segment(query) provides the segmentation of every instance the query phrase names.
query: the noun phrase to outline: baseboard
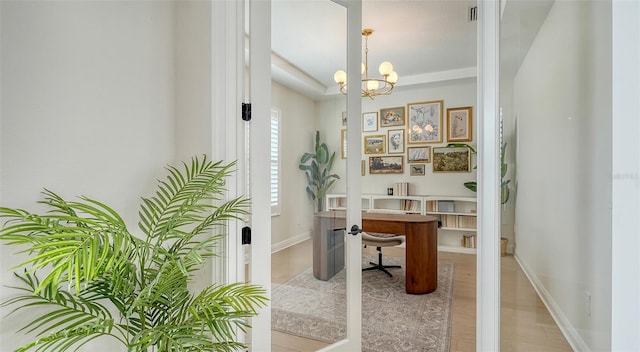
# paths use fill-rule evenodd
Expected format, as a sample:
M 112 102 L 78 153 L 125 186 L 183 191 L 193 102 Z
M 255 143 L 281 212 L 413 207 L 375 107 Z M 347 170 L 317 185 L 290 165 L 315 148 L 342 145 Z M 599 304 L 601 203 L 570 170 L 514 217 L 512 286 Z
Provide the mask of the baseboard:
M 534 272 L 527 267 L 519 258 L 518 256 L 514 254 L 514 258 L 527 277 L 545 306 L 563 334 L 574 351 L 589 352 L 591 351 L 589 347 L 578 333 L 569 320 L 564 314 L 558 305 L 550 294 L 538 279 Z
M 271 245 L 271 253 L 274 253 L 294 245 L 304 241 L 311 238 L 311 234 L 308 230 L 307 232 L 297 235 L 280 242 Z
M 271 245 L 271 253 L 274 253 L 309 239 L 311 238 L 311 232 L 305 232 L 305 233 L 298 235 L 292 237 L 280 242 Z M 245 264 L 249 264 L 250 254 L 250 247 L 245 252 L 245 256 L 244 260 Z

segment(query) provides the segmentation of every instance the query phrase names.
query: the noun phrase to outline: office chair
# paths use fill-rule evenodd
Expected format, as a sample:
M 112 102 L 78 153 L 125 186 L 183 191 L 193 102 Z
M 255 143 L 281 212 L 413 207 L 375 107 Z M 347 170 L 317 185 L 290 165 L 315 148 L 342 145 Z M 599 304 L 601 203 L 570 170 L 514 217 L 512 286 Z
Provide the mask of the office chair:
M 382 258 L 382 247 L 389 247 L 401 245 L 405 242 L 405 237 L 400 235 L 377 233 L 370 233 L 362 232 L 362 241 L 365 246 L 375 246 L 378 253 L 378 263 L 370 262 L 373 267 L 363 268 L 362 271 L 377 270 L 381 270 L 391 277 L 394 276 L 386 269 L 391 268 L 402 268 L 398 265 L 384 265 Z

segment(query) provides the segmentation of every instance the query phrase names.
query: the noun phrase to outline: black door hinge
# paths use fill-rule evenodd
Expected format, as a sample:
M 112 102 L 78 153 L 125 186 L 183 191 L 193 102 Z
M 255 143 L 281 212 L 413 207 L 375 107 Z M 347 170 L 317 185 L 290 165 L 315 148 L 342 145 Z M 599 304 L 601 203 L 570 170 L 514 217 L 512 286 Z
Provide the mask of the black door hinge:
M 251 104 L 249 103 L 242 103 L 242 120 L 245 121 L 250 121 L 251 119 Z
M 247 226 L 246 226 L 242 228 L 242 244 L 251 244 L 251 228 Z

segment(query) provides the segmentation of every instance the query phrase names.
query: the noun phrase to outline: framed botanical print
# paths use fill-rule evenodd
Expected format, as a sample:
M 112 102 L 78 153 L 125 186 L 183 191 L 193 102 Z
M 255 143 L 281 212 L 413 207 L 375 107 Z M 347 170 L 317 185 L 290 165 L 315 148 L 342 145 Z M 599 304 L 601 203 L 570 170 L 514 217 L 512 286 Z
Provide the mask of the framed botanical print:
M 409 144 L 432 143 L 442 143 L 442 126 L 443 100 L 435 101 L 415 103 L 408 104 L 408 142 Z
M 472 141 L 472 107 L 460 107 L 456 108 L 451 108 L 447 109 L 447 142 L 459 142 Z
M 373 132 L 378 130 L 378 113 L 376 112 L 364 112 L 366 113 L 362 113 L 362 131 L 365 132 Z

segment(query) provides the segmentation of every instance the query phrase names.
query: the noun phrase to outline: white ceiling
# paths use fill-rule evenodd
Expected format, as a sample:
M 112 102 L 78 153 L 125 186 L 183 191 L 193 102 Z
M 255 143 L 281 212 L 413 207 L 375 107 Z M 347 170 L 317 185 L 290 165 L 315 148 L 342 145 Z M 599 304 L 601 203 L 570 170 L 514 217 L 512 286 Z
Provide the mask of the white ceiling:
M 363 28 L 372 28 L 374 32 L 369 38 L 369 76 L 378 76 L 377 67 L 383 61 L 391 61 L 399 77 L 397 87 L 419 84 L 449 79 L 476 77 L 476 23 L 467 21 L 469 8 L 476 5 L 476 0 L 363 0 Z M 339 93 L 333 77 L 336 70 L 345 69 L 346 43 L 346 9 L 329 0 L 272 0 L 272 66 L 274 79 L 317 99 L 324 96 Z M 553 0 L 508 0 L 508 5 L 514 8 L 517 15 L 509 16 L 516 19 L 510 30 L 516 33 L 515 41 L 503 48 L 505 54 L 512 49 L 509 57 L 516 61 L 525 54 L 529 44 L 546 15 Z
M 399 76 L 398 86 L 423 80 L 424 74 L 472 68 L 476 67 L 476 22 L 467 22 L 468 8 L 475 5 L 475 0 L 423 0 L 417 1 L 383 0 L 364 0 L 363 5 L 363 28 L 370 28 L 375 31 L 369 38 L 369 76 L 378 76 L 378 64 L 390 60 Z M 345 68 L 346 44 L 346 9 L 329 0 L 274 0 L 272 4 L 272 48 L 275 55 L 274 62 L 280 62 L 278 69 L 284 72 L 298 69 L 315 80 L 316 89 L 330 93 L 337 92 L 333 78 L 334 71 Z M 286 77 L 274 75 L 274 79 L 286 81 Z

